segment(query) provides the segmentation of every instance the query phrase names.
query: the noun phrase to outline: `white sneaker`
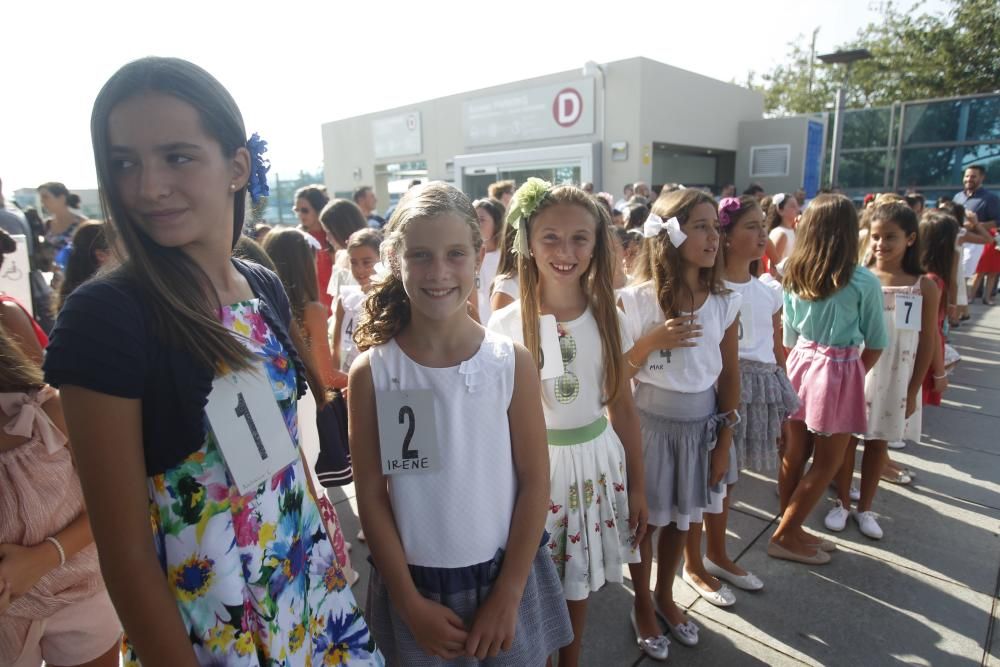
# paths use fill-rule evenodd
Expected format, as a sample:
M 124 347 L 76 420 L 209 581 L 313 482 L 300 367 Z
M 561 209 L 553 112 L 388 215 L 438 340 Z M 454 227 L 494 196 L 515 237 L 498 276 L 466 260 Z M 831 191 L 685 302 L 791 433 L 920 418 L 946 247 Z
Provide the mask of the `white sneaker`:
M 838 499 L 833 508 L 829 511 L 824 520 L 824 523 L 827 529 L 834 532 L 840 532 L 845 529 L 848 517 L 850 514 L 849 510 L 845 509 Z
M 883 532 L 878 523 L 874 512 L 870 511 L 864 512 L 853 512 L 854 517 L 862 534 L 872 539 L 880 540 L 883 536 Z
M 906 442 L 902 440 L 896 441 L 889 441 L 887 444 L 890 449 L 902 449 L 906 447 Z
M 849 497 L 851 501 L 856 502 L 860 501 L 860 491 L 853 483 L 849 490 Z

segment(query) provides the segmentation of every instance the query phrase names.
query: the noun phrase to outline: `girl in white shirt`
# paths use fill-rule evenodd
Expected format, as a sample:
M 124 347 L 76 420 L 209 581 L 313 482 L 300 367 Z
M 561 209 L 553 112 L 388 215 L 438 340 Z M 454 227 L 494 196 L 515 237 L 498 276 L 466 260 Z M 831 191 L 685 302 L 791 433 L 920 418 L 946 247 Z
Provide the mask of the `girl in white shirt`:
M 500 234 L 498 263 L 493 281 L 490 287 L 490 303 L 492 311 L 496 311 L 512 303 L 519 298 L 520 292 L 516 256 L 513 250 L 515 232 L 505 218 Z
M 720 202 L 719 218 L 722 231 L 725 268 L 725 287 L 742 296 L 738 334 L 741 394 L 739 410 L 741 419 L 733 434 L 733 451 L 738 467 L 760 472 L 775 472 L 778 461 L 778 449 L 787 417 L 798 408 L 798 398 L 784 372 L 784 350 L 781 339 L 782 292 L 766 285 L 754 276 L 767 240 L 763 213 L 754 196 L 743 196 L 738 198 L 725 198 Z M 730 485 L 722 514 L 706 516 L 707 551 L 703 562 L 708 572 L 743 590 L 758 590 L 764 587 L 759 578 L 743 569 L 728 557 L 725 544 L 728 507 L 733 490 Z
M 500 201 L 493 199 L 482 199 L 474 201 L 473 205 L 476 211 L 484 243 L 484 253 L 476 286 L 476 293 L 479 322 L 485 325 L 488 321 L 493 310 L 490 301 L 491 289 L 500 259 L 499 243 L 502 226 L 505 216 L 505 208 Z
M 733 427 L 738 423 L 739 385 L 738 338 L 740 296 L 723 288 L 719 226 L 715 200 L 701 191 L 690 189 L 672 192 L 657 200 L 643 228 L 645 240 L 637 268 L 637 283 L 620 291 L 620 300 L 635 344 L 625 358 L 636 379 L 635 401 L 640 412 L 650 526 L 662 526 L 658 544 L 658 584 L 653 603 L 648 594 L 652 557 L 651 541 L 648 536 L 640 545 L 642 564 L 630 567 L 635 585 L 635 610 L 640 632 L 646 637 L 659 631 L 653 613 L 655 609 L 679 642 L 691 646 L 698 642 L 698 629 L 673 602 L 672 585 L 686 543 L 691 571 L 686 574 L 698 589 L 730 599 L 733 594 L 703 568 L 700 551 L 701 524 L 704 514 L 722 512 L 727 484 L 736 480 L 735 460 L 730 455 Z
M 610 582 L 622 583 L 623 564 L 640 559 L 633 538 L 643 539 L 647 523 L 639 421 L 621 354 L 632 345 L 615 301 L 613 285 L 614 261 L 609 217 L 594 199 L 574 186 L 555 186 L 531 177 L 515 192 L 510 212 L 519 237 L 514 247 L 528 252 L 518 254 L 522 299 L 494 313 L 488 328 L 525 342 L 540 366 L 549 447 L 550 509 L 546 521 L 549 552 L 559 571 L 574 632 L 574 641 L 560 651 L 559 665 L 573 667 L 579 664 L 589 595 Z M 666 643 L 661 648 L 642 646 L 656 658 L 666 659 Z
M 767 220 L 768 236 L 773 248 L 768 254 L 772 264 L 772 270 L 780 274 L 779 264 L 792 254 L 795 242 L 795 227 L 800 208 L 797 200 L 794 196 L 783 193 L 777 193 L 772 198 L 767 210 Z
M 358 350 L 353 338 L 354 331 L 360 321 L 365 299 L 372 286 L 372 280 L 379 257 L 382 235 L 380 230 L 365 228 L 353 233 L 347 241 L 346 248 L 351 276 L 357 285 L 342 285 L 334 303 L 333 334 L 333 356 L 335 365 L 344 372 L 348 372 L 353 361 L 358 356 Z
M 359 511 L 373 559 L 366 609 L 370 627 L 389 664 L 409 667 L 483 664 L 514 667 L 542 665 L 550 653 L 571 641 L 572 634 L 556 571 L 545 545 L 544 524 L 548 508 L 548 463 L 537 367 L 529 352 L 506 337 L 483 329 L 468 313 L 468 301 L 479 268 L 480 230 L 471 201 L 449 184 L 434 182 L 410 189 L 401 200 L 387 228 L 381 256 L 390 273 L 373 288 L 355 338 L 362 353 L 352 365 L 349 385 L 350 439 Z

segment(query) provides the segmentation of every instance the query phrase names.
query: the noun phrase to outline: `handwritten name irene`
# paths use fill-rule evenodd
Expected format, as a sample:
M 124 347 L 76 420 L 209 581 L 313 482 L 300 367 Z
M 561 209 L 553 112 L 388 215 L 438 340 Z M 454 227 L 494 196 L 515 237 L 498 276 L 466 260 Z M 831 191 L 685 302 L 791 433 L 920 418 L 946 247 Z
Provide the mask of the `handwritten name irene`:
M 410 460 L 398 459 L 386 459 L 386 470 L 390 471 L 401 470 L 429 470 L 429 461 L 427 457 L 424 457 Z

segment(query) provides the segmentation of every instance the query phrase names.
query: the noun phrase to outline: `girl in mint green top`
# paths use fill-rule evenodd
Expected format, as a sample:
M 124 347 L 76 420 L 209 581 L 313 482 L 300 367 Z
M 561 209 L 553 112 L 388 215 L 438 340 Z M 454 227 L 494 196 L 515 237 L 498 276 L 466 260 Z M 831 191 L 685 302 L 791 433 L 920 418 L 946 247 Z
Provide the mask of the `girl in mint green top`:
M 833 347 L 855 347 L 864 342 L 867 348 L 882 349 L 889 343 L 883 316 L 883 302 L 880 281 L 864 266 L 856 266 L 847 285 L 826 298 L 812 301 L 803 299 L 786 287 L 784 292 L 783 339 L 785 347 L 794 347 L 800 336 L 809 341 Z
M 787 375 L 799 399 L 800 408 L 790 415 L 779 480 L 782 519 L 767 548 L 769 556 L 814 565 L 829 563 L 832 544 L 804 530 L 803 525 L 843 463 L 851 434 L 867 432 L 864 386 L 865 375 L 878 360 L 888 340 L 882 309 L 881 283 L 868 269 L 855 265 L 858 254 L 858 217 L 852 201 L 841 195 L 821 195 L 811 202 L 798 227 L 795 247 L 784 269 L 784 345 L 793 347 L 786 360 Z M 814 464 L 804 471 L 811 455 Z

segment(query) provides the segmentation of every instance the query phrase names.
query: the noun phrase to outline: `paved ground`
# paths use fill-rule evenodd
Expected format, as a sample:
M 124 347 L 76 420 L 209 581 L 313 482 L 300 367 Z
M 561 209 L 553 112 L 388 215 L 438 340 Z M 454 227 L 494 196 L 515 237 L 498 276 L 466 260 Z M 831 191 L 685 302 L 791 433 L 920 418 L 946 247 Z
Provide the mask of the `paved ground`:
M 745 476 L 739 485 L 730 522 L 731 554 L 739 554 L 738 563 L 760 576 L 767 586 L 760 593 L 738 593 L 737 604 L 725 611 L 706 603 L 678 578 L 674 583 L 675 597 L 702 627 L 700 645 L 692 649 L 672 643 L 669 663 L 691 665 L 1000 665 L 998 585 L 1000 576 L 1000 307 L 973 306 L 973 318 L 953 334 L 952 341 L 963 357 L 942 407 L 925 410 L 922 440 L 892 455 L 917 474 L 913 486 L 901 487 L 883 483 L 875 507 L 886 537 L 878 542 L 861 536 L 852 520 L 842 534 L 832 536 L 839 549 L 831 564 L 812 568 L 771 559 L 764 554 L 767 541 L 774 529 L 777 502 L 771 478 Z M 628 619 L 633 593 L 628 578 L 623 586 L 609 586 L 591 598 L 583 664 L 592 667 L 653 666 L 636 648 Z M 352 486 L 334 492 L 347 538 L 354 543 L 353 558 L 362 576 L 354 591 L 363 602 L 367 577 L 366 548 L 354 538 L 358 528 Z M 819 533 L 828 505 L 822 503 L 811 518 L 810 527 Z

